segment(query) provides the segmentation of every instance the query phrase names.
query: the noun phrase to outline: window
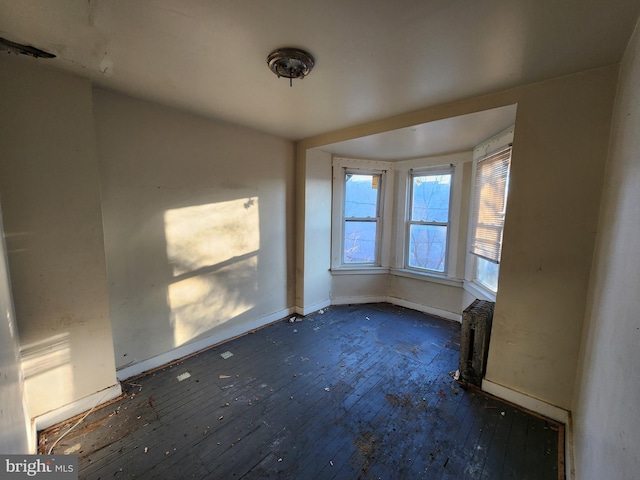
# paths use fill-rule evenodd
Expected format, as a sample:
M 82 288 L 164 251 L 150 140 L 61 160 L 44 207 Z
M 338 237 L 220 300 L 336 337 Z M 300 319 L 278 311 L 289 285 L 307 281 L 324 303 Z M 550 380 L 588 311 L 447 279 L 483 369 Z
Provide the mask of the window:
M 410 192 L 406 244 L 407 252 L 406 257 L 406 268 L 423 270 L 441 273 L 446 272 L 448 254 L 447 249 L 450 219 L 450 207 L 452 176 L 452 168 L 444 170 L 434 170 L 419 172 L 410 172 Z
M 382 184 L 382 174 L 356 173 L 346 170 L 344 176 L 345 187 L 344 192 L 344 218 L 342 258 L 342 264 L 379 264 L 378 258 L 380 230 L 380 191 Z
M 476 258 L 474 273 L 474 280 L 496 294 L 498 287 L 499 264 L 491 262 L 481 257 Z
M 389 267 L 392 224 L 391 217 L 393 203 L 394 165 L 390 162 L 362 159 L 354 159 L 334 156 L 332 160 L 333 177 L 332 194 L 331 270 L 337 274 L 381 273 Z
M 499 264 L 501 255 L 504 221 L 506 210 L 511 153 L 511 145 L 477 160 L 473 199 L 471 215 L 471 247 L 470 252 L 476 256 L 474 268 L 473 280 L 492 291 L 497 293 L 498 284 Z

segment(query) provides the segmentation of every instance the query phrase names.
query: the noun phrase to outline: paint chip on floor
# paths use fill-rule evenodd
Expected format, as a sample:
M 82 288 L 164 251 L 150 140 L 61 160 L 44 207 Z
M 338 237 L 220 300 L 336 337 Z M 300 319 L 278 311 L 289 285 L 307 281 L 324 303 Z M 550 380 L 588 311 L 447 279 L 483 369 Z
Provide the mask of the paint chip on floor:
M 232 354 L 234 353 L 229 352 L 231 351 L 227 351 L 219 355 L 224 359 L 227 359 L 234 355 Z
M 182 381 L 186 379 L 191 377 L 190 373 L 189 372 L 185 372 L 175 377 L 179 380 L 177 381 Z

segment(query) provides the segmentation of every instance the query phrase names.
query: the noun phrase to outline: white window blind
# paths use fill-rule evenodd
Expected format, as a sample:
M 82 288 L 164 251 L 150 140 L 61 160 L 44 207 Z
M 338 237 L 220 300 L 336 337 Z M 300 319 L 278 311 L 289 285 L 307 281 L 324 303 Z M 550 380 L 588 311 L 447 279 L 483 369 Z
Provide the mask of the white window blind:
M 471 253 L 497 264 L 500 260 L 502 244 L 504 220 L 506 207 L 509 172 L 511 156 L 511 146 L 486 156 L 478 161 L 476 170 L 474 196 L 472 210 L 471 247 Z

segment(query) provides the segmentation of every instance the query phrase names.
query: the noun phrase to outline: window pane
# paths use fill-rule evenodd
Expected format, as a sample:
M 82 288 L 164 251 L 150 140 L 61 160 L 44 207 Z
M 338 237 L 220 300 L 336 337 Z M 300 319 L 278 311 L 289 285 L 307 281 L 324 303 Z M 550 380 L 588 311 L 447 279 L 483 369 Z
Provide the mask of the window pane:
M 345 202 L 345 217 L 368 218 L 373 218 L 377 217 L 377 213 L 378 189 L 380 185 L 380 175 L 364 175 L 346 174 Z
M 450 194 L 451 174 L 444 175 L 424 175 L 412 177 L 412 204 L 411 221 L 438 222 L 447 223 L 449 218 L 449 203 Z
M 511 152 L 510 146 L 478 161 L 476 167 L 476 176 L 474 184 L 474 196 L 471 209 L 471 253 L 495 261 L 499 261 L 502 245 L 502 234 L 506 209 Z
M 376 258 L 376 235 L 377 223 L 373 221 L 369 222 L 345 221 L 344 251 L 343 263 L 374 263 Z
M 480 257 L 476 257 L 476 265 L 475 280 L 489 289 L 494 292 L 497 292 L 498 286 L 499 264 L 494 263 Z
M 445 268 L 446 253 L 447 227 L 443 226 L 417 225 L 410 225 L 410 230 L 408 263 L 410 267 L 421 268 L 440 272 L 444 272 Z

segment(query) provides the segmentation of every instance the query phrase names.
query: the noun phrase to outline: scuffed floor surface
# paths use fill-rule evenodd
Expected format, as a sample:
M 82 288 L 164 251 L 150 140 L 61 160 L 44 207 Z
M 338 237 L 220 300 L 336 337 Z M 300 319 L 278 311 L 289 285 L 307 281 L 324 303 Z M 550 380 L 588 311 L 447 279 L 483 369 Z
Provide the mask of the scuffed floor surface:
M 460 324 L 386 304 L 333 307 L 290 324 L 289 319 L 208 350 L 176 364 L 124 383 L 125 398 L 93 412 L 58 443 L 53 452 L 79 454 L 80 479 L 158 478 L 249 479 L 267 478 L 278 479 L 554 479 L 563 478 L 558 446 L 562 444 L 563 426 L 528 413 L 471 389 L 464 390 L 449 376 L 458 366 Z M 45 431 L 40 437 L 41 450 L 47 450 L 74 422 L 70 421 Z M 226 352 L 234 354 L 226 359 L 220 355 Z

